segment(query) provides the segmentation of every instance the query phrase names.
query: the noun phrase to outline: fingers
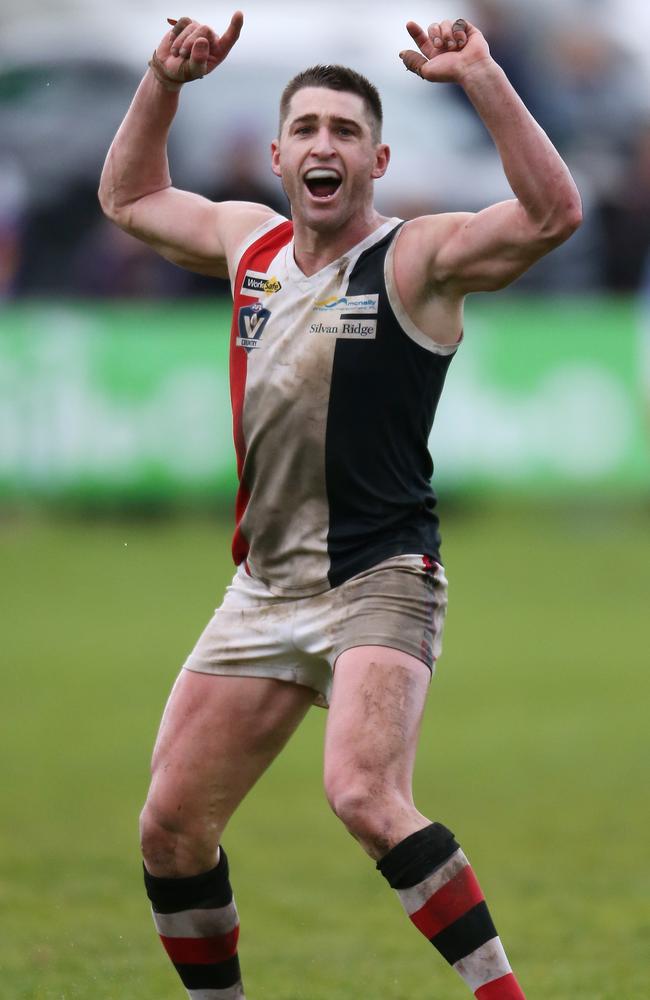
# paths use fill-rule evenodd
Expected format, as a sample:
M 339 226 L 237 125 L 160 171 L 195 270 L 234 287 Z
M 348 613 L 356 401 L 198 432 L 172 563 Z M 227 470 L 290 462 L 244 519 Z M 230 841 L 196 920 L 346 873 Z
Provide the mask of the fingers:
M 229 25 L 225 32 L 220 36 L 220 45 L 225 48 L 223 55 L 227 55 L 238 39 L 240 35 L 244 21 L 244 17 L 242 11 L 236 11 L 232 17 Z
M 408 32 L 421 51 L 428 59 L 432 58 L 435 53 L 432 41 L 429 35 L 420 25 L 413 21 L 409 21 L 406 26 Z
M 200 39 L 207 40 L 210 54 L 218 61 L 222 61 L 239 38 L 243 24 L 243 15 L 240 11 L 236 11 L 223 35 L 219 36 L 208 26 L 200 24 L 187 17 L 180 18 L 172 25 L 170 34 L 171 48 L 172 55 L 185 59 L 189 58 L 195 44 Z M 168 19 L 170 25 L 173 19 Z
M 435 52 L 459 50 L 465 47 L 467 43 L 469 26 L 467 21 L 461 17 L 452 23 L 451 21 L 435 22 L 429 25 L 427 35 Z
M 422 68 L 429 60 L 422 54 L 413 50 L 405 50 L 399 54 L 407 70 L 416 74 L 417 75 L 422 76 Z
M 173 79 L 177 79 L 181 82 L 187 82 L 205 76 L 211 68 L 209 61 L 212 47 L 217 45 L 217 37 L 214 32 L 209 26 L 199 24 L 186 17 L 173 22 L 173 18 L 168 20 L 172 27 L 168 37 L 171 56 L 179 62 L 170 64 L 168 68 L 168 75 Z M 212 63 L 212 69 L 218 60 L 214 59 Z
M 452 23 L 452 34 L 458 49 L 463 48 L 467 43 L 469 26 L 467 21 L 461 17 Z
M 170 33 L 171 47 L 172 55 L 179 56 L 180 38 L 193 21 L 188 17 L 182 17 L 174 22 Z M 174 19 L 167 19 L 170 23 Z
M 481 33 L 462 17 L 454 21 L 432 22 L 426 31 L 415 22 L 409 21 L 406 26 L 411 37 L 416 43 L 420 51 L 408 50 L 400 52 L 400 57 L 408 70 L 431 82 L 458 82 L 468 59 L 457 58 L 461 51 L 470 43 L 470 60 L 480 54 Z
M 189 61 L 187 65 L 187 74 L 190 79 L 194 79 L 205 76 L 208 71 L 208 59 L 210 52 L 210 45 L 208 39 L 204 37 L 198 37 L 191 46 Z
M 240 36 L 243 24 L 243 14 L 239 11 L 235 11 L 224 34 L 220 37 L 208 25 L 197 22 L 188 17 L 175 18 L 166 18 L 170 28 L 156 50 L 156 56 L 163 68 L 163 72 L 166 79 L 182 84 L 203 77 L 209 73 L 224 60 Z
M 171 50 L 171 54 L 176 57 L 181 56 L 181 51 L 195 24 L 189 17 L 182 17 L 173 25 L 170 32 Z
M 436 51 L 443 49 L 443 39 L 442 30 L 440 24 L 435 22 L 428 27 L 428 36 L 432 45 Z

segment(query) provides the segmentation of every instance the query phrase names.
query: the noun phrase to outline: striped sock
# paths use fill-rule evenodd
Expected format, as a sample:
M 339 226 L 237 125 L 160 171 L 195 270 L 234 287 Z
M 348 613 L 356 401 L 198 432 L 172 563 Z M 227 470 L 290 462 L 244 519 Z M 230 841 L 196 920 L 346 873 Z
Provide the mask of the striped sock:
M 397 845 L 378 863 L 377 867 L 397 893 L 403 906 L 413 923 L 458 972 L 478 1000 L 525 1000 L 525 996 L 512 971 L 490 915 L 478 882 L 465 856 L 449 830 L 438 822 L 408 837 Z
M 239 932 L 239 922 L 229 878 L 229 869 L 225 853 L 221 847 L 219 863 L 214 869 L 196 876 L 180 878 L 158 878 L 144 871 L 145 887 L 152 906 L 154 922 L 162 942 L 181 979 L 191 1000 L 245 1000 L 237 951 Z

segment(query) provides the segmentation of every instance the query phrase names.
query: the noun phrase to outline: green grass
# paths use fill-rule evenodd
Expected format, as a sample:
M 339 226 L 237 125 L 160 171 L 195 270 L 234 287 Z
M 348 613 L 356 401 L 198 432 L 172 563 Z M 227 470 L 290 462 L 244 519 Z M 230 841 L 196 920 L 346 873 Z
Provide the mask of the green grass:
M 420 809 L 451 826 L 478 871 L 502 937 L 531 1000 L 640 1000 L 648 996 L 648 814 L 644 800 L 647 783 L 648 615 L 649 518 L 639 511 L 587 512 L 489 510 L 447 517 L 444 549 L 452 589 L 445 651 L 431 692 L 415 782 Z M 147 783 L 149 753 L 166 695 L 179 664 L 220 597 L 228 577 L 228 526 L 206 520 L 91 522 L 13 517 L 0 527 L 0 558 L 3 567 L 2 820 L 0 827 L 0 998 L 11 1000 L 172 1000 L 184 996 L 154 936 L 141 885 L 135 825 Z M 321 789 L 321 750 L 325 712 L 313 710 L 293 742 L 233 820 L 226 839 L 242 921 L 241 954 L 250 1000 L 458 1000 L 468 995 L 460 981 L 410 926 L 380 876 L 329 813 Z

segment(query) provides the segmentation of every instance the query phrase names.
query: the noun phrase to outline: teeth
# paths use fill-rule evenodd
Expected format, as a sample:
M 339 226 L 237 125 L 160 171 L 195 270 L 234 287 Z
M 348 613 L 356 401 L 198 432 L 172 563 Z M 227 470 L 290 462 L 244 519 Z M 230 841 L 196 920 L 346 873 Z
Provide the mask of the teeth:
M 337 180 L 341 180 L 339 175 L 335 170 L 324 168 L 314 168 L 306 172 L 305 179 L 310 180 L 332 179 Z

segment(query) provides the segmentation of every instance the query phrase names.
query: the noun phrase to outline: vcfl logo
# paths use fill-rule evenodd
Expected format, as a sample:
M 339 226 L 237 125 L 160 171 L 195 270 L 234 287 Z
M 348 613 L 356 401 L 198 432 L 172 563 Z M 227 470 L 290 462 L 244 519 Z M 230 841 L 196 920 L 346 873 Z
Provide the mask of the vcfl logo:
M 237 345 L 243 347 L 248 352 L 259 347 L 260 338 L 271 314 L 260 302 L 240 308 L 238 318 L 239 337 L 237 339 Z

